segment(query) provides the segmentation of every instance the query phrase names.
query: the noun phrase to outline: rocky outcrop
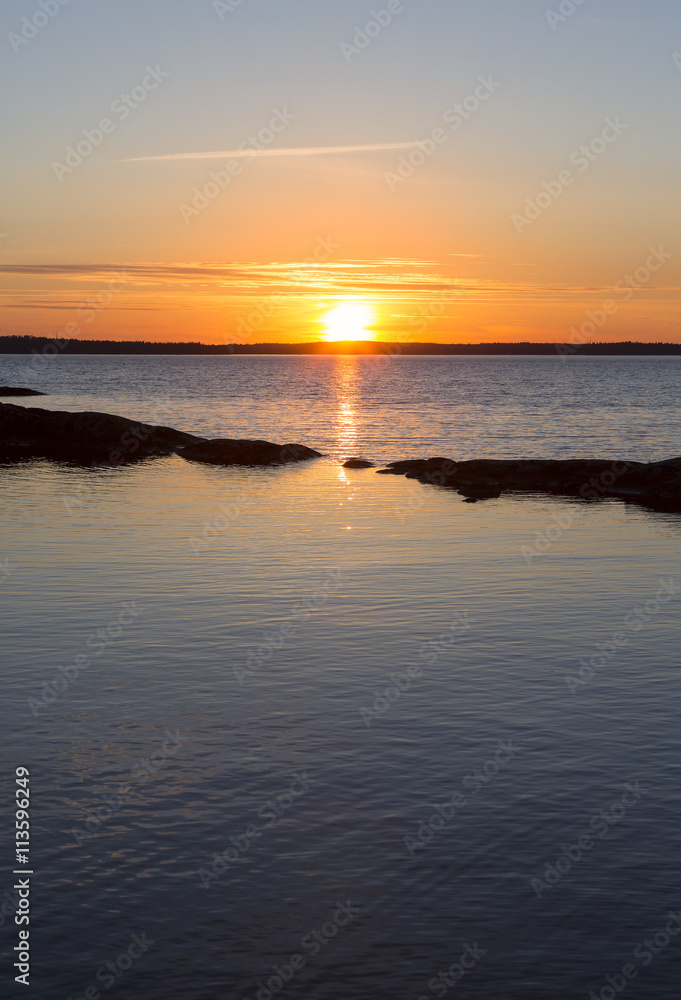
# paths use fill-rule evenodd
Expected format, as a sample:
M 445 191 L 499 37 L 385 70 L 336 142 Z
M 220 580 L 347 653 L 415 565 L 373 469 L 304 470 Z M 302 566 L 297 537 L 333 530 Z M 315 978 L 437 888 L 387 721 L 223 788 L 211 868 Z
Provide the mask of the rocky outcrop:
M 33 458 L 46 458 L 61 462 L 72 462 L 82 465 L 121 465 L 160 455 L 178 454 L 194 462 L 207 462 L 213 465 L 281 465 L 319 457 L 320 453 L 300 444 L 273 444 L 269 441 L 251 441 L 220 439 L 212 441 L 168 427 L 146 424 L 108 413 L 66 413 L 0 402 L 0 462 L 18 462 Z
M 210 440 L 167 427 L 137 422 L 115 415 L 94 412 L 70 413 L 0 402 L 0 462 L 16 462 L 38 458 L 88 465 L 101 464 L 116 466 L 156 456 L 177 454 L 188 460 L 222 466 L 278 466 L 321 457 L 321 453 L 301 444 L 277 444 L 262 440 L 218 439 Z M 474 460 L 458 462 L 441 457 L 393 462 L 385 469 L 376 470 L 381 474 L 399 475 L 457 491 L 469 503 L 510 494 L 550 494 L 584 499 L 616 498 L 657 510 L 681 512 L 681 457 L 653 463 L 597 460 Z M 373 463 L 356 458 L 346 461 L 345 468 L 370 468 Z
M 441 458 L 392 462 L 387 469 L 379 470 L 384 474 L 404 475 L 426 484 L 438 485 L 455 490 L 471 502 L 498 497 L 504 493 L 546 493 L 590 500 L 605 497 L 611 497 L 638 503 L 658 510 L 681 511 L 681 458 L 652 463 L 598 460 L 474 460 L 459 462 Z
M 203 439 L 167 427 L 145 424 L 114 415 L 92 412 L 71 413 L 0 403 L 0 461 L 20 461 L 33 458 L 44 458 L 87 465 L 94 464 L 120 465 L 153 456 L 170 454 L 189 444 Z
M 201 440 L 203 441 L 184 447 L 180 453 L 186 459 L 210 464 L 228 466 L 236 465 L 253 466 L 270 466 L 301 462 L 312 458 L 321 457 L 321 453 L 300 444 L 292 444 L 280 445 L 261 440 L 233 439 Z
M 350 469 L 365 469 L 374 467 L 374 463 L 370 462 L 370 461 L 358 458 L 351 458 L 343 463 L 343 468 Z
M 377 474 L 390 475 L 404 475 L 410 478 L 429 472 L 437 472 L 441 471 L 443 467 L 450 469 L 454 466 L 452 460 L 444 458 L 433 458 L 429 459 L 425 459 L 403 460 L 390 463 L 387 468 L 378 470 Z
M 87 465 L 96 464 L 121 465 L 151 457 L 176 453 L 189 460 L 219 465 L 271 466 L 303 461 L 320 456 L 319 452 L 298 444 L 281 445 L 259 440 L 207 439 L 167 427 L 141 423 L 119 416 L 94 412 L 75 413 L 54 411 L 0 403 L 0 461 L 13 462 L 36 458 L 42 458 Z
M 0 386 L 0 397 L 41 396 L 46 394 L 36 390 L 28 389 L 29 388 L 16 387 Z

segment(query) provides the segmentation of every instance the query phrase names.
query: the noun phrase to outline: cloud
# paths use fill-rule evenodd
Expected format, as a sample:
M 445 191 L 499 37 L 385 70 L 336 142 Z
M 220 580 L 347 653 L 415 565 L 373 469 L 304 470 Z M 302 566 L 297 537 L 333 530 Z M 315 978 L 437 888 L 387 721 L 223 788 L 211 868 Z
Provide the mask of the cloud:
M 326 297 L 362 297 L 399 303 L 429 301 L 436 297 L 444 301 L 463 299 L 497 304 L 501 302 L 559 304 L 589 302 L 612 294 L 612 287 L 496 280 L 450 276 L 434 261 L 411 259 L 388 259 L 365 261 L 351 259 L 318 263 L 310 261 L 269 262 L 171 263 L 165 262 L 97 264 L 0 264 L 0 275 L 33 277 L 36 281 L 32 290 L 7 292 L 16 299 L 39 296 L 40 284 L 58 282 L 73 292 L 73 284 L 78 283 L 84 295 L 103 287 L 113 278 L 124 281 L 125 289 L 122 295 L 155 291 L 164 297 L 171 293 L 179 303 L 188 291 L 204 297 L 226 297 L 244 299 L 275 293 L 315 300 Z M 649 299 L 666 298 L 680 290 L 676 286 L 651 286 L 640 291 Z
M 313 156 L 382 151 L 412 148 L 416 146 L 417 141 L 375 144 L 317 147 L 296 147 L 292 148 L 256 150 L 251 148 L 217 151 L 186 153 L 177 153 L 129 158 L 120 162 L 136 162 L 190 160 L 203 160 L 233 158 L 280 157 Z
M 67 300 L 68 301 L 56 301 L 2 302 L 3 308 L 10 309 L 47 310 L 51 311 L 56 310 L 62 310 L 73 311 L 79 309 L 87 309 L 92 307 L 87 302 Z M 122 311 L 158 311 L 163 307 L 151 306 L 119 306 L 115 304 L 107 305 L 107 310 Z

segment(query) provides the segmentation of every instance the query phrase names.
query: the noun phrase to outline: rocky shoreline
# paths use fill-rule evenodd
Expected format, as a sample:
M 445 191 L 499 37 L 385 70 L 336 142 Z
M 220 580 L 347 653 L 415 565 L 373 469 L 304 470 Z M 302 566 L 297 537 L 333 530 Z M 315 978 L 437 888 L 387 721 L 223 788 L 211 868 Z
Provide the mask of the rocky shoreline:
M 497 498 L 503 494 L 541 493 L 592 500 L 604 498 L 618 499 L 665 511 L 681 512 L 681 457 L 650 463 L 629 461 L 585 460 L 500 460 L 486 459 L 457 462 L 439 458 L 393 462 L 385 469 L 379 470 L 379 474 L 403 475 L 425 484 L 435 485 L 454 490 L 470 502 Z
M 281 445 L 259 440 L 208 439 L 163 426 L 146 424 L 115 415 L 92 412 L 75 413 L 40 409 L 0 402 L 0 462 L 13 463 L 37 458 L 83 465 L 99 465 L 118 466 L 164 455 L 177 454 L 189 460 L 218 465 L 272 466 L 297 462 L 321 456 L 319 452 L 298 444 Z
M 0 386 L 0 397 L 41 396 L 46 395 L 45 393 L 32 389 L 21 387 Z
M 0 403 L 0 462 L 15 463 L 37 458 L 83 465 L 117 466 L 174 453 L 185 459 L 220 466 L 278 466 L 322 457 L 320 452 L 300 444 L 278 444 L 262 440 L 208 439 L 167 427 L 138 422 L 114 415 L 92 412 L 71 413 Z M 498 498 L 504 494 L 546 494 L 590 500 L 613 498 L 662 511 L 681 512 L 681 457 L 653 463 L 598 460 L 503 460 L 483 459 L 458 462 L 445 457 L 392 462 L 376 474 L 405 476 L 421 483 L 453 490 L 469 503 Z M 369 470 L 374 464 L 358 457 L 346 460 L 345 468 Z

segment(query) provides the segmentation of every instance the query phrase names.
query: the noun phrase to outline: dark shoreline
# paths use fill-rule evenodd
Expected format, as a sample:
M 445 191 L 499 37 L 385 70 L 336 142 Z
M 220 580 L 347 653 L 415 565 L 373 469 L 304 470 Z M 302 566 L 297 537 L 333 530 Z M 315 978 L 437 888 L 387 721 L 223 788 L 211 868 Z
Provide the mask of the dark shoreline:
M 528 342 L 506 343 L 455 344 L 388 342 L 373 341 L 328 343 L 320 342 L 296 344 L 271 343 L 210 345 L 197 342 L 165 342 L 94 340 L 81 340 L 26 336 L 0 336 L 0 354 L 16 355 L 166 355 L 170 356 L 233 355 L 280 355 L 284 356 L 313 355 L 325 356 L 360 355 L 399 357 L 422 356 L 550 356 L 558 357 L 625 356 L 681 356 L 681 343 L 604 342 L 574 346 L 568 343 L 536 343 Z

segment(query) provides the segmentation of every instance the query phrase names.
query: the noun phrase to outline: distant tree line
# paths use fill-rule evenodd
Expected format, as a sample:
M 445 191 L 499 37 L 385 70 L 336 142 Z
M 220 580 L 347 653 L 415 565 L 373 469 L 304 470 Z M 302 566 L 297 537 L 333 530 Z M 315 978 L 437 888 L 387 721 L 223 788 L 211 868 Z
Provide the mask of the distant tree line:
M 278 343 L 213 345 L 196 342 L 168 342 L 97 340 L 63 340 L 55 338 L 28 336 L 0 336 L 0 354 L 32 354 L 133 355 L 337 355 L 346 354 L 385 354 L 391 356 L 457 355 L 554 355 L 559 353 L 560 344 L 527 342 L 509 343 L 454 344 L 387 342 L 355 342 L 282 344 Z M 650 343 L 625 341 L 609 343 L 592 343 L 570 348 L 570 353 L 579 356 L 611 355 L 681 355 L 681 344 L 660 342 Z

